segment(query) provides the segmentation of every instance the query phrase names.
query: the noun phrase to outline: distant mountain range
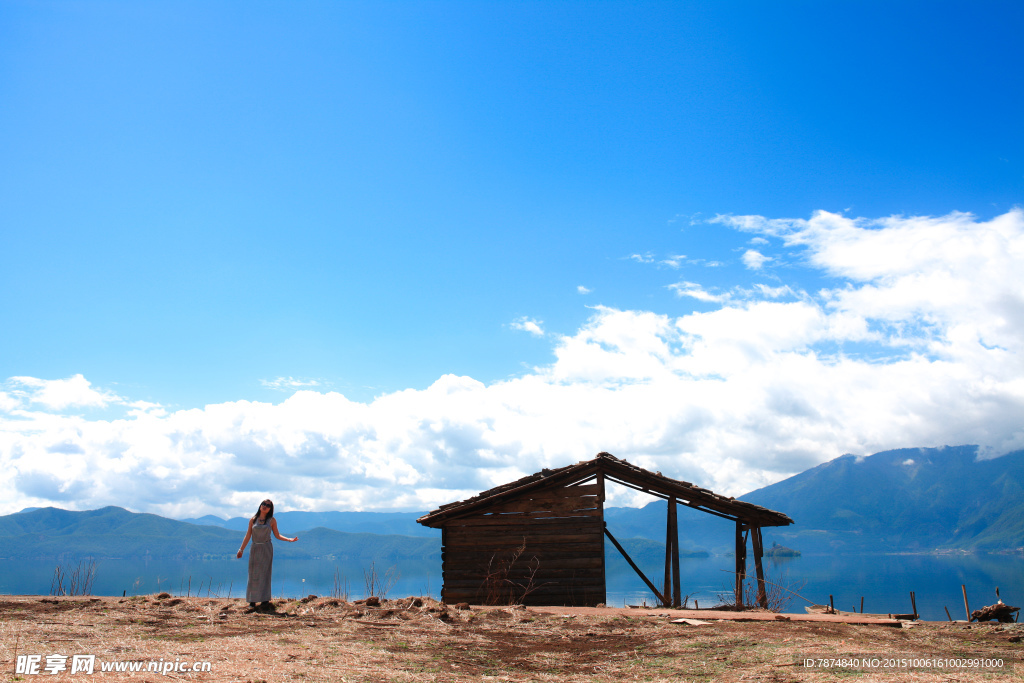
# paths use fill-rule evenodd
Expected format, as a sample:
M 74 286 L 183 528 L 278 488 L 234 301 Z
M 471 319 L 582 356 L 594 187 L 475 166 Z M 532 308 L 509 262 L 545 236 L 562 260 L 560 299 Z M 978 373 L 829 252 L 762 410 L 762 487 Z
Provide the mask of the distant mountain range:
M 107 507 L 97 510 L 77 512 L 46 508 L 0 517 L 0 559 L 53 559 L 91 557 L 102 559 L 152 558 L 159 559 L 227 559 L 234 556 L 245 532 L 214 526 L 193 524 L 149 514 L 134 513 L 117 507 Z M 433 538 L 345 532 L 319 527 L 305 530 L 287 529 L 288 535 L 300 535 L 300 543 L 275 542 L 275 556 L 283 558 L 372 561 L 391 563 L 403 560 L 440 560 L 440 535 L 436 531 Z
M 978 462 L 976 446 L 892 450 L 865 457 L 843 456 L 740 498 L 790 515 L 795 526 L 764 529 L 766 547 L 776 542 L 805 553 L 921 552 L 939 550 L 1009 550 L 1024 547 L 1024 451 Z M 0 518 L 0 559 L 55 559 L 73 557 L 208 559 L 233 557 L 249 520 L 241 517 L 226 520 L 212 516 L 178 521 L 109 506 L 100 510 L 72 512 L 51 508 L 33 509 Z M 300 544 L 277 543 L 275 551 L 281 558 L 351 560 L 386 563 L 408 560 L 440 561 L 440 532 L 415 523 L 421 513 L 325 512 L 281 512 L 276 515 L 283 534 L 300 536 Z M 640 565 L 664 560 L 665 501 L 655 501 L 642 508 L 607 508 L 605 513 L 608 528 Z M 734 524 L 681 506 L 679 513 L 680 545 L 688 555 L 732 553 Z
M 96 510 L 78 512 L 49 508 L 38 508 L 0 517 L 0 561 L 39 560 L 71 563 L 89 557 L 99 560 L 221 560 L 233 558 L 244 535 L 243 530 L 173 520 L 150 514 L 134 513 L 115 506 Z M 386 566 L 408 562 L 428 562 L 440 565 L 441 544 L 439 530 L 420 527 L 429 535 L 409 536 L 393 534 L 352 533 L 319 527 L 303 530 L 292 527 L 281 530 L 300 537 L 299 543 L 274 542 L 276 559 L 321 560 L 339 563 Z M 664 559 L 664 545 L 647 539 L 636 538 L 620 540 L 635 562 L 646 567 L 657 567 Z M 342 514 L 337 519 L 349 519 L 348 515 L 376 513 L 323 513 L 328 516 Z M 280 513 L 282 518 L 303 513 Z M 414 522 L 418 515 L 407 513 Z M 616 555 L 612 562 L 623 563 Z M 697 556 L 706 554 L 698 551 L 690 554 Z M 617 552 L 608 544 L 609 553 Z
M 977 461 L 977 446 L 953 447 L 890 450 L 865 457 L 845 455 L 777 483 L 742 496 L 742 500 L 788 514 L 796 522 L 790 527 L 767 527 L 763 531 L 766 548 L 775 542 L 808 554 L 957 551 L 1005 551 L 1024 547 L 1024 450 L 993 459 Z M 718 555 L 733 552 L 734 526 L 732 522 L 680 507 L 680 542 L 683 547 L 703 548 Z M 664 541 L 666 504 L 657 500 L 640 509 L 609 508 L 605 515 L 612 533 Z
M 795 520 L 794 526 L 771 530 L 770 538 L 806 553 L 847 552 L 906 552 L 956 549 L 998 551 L 1024 547 L 1024 450 L 993 459 L 977 461 L 977 447 L 964 446 L 933 449 L 903 449 L 882 452 L 868 457 L 843 456 L 778 483 L 742 496 L 743 500 L 783 512 Z
M 324 512 L 284 511 L 274 513 L 283 535 L 292 535 L 290 530 L 309 529 L 318 527 L 351 533 L 365 533 L 387 535 L 399 535 L 421 537 L 439 537 L 439 531 L 417 524 L 416 519 L 426 513 L 393 513 L 337 511 Z M 200 518 L 187 518 L 179 521 L 200 525 L 214 526 L 244 532 L 247 528 L 249 517 L 236 517 L 225 520 L 211 514 Z

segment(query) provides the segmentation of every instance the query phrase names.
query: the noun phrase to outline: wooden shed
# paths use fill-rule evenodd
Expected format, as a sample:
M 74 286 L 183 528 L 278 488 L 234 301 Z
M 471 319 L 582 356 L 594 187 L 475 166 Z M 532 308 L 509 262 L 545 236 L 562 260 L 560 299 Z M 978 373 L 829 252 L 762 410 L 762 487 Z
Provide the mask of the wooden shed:
M 442 529 L 442 600 L 448 603 L 558 605 L 592 606 L 606 602 L 604 540 L 608 539 L 646 583 L 662 606 L 678 606 L 681 602 L 677 516 L 677 503 L 735 522 L 736 604 L 742 604 L 748 540 L 752 546 L 758 585 L 758 602 L 766 604 L 762 557 L 761 527 L 793 524 L 787 515 L 644 470 L 602 451 L 592 460 L 540 472 L 489 490 L 467 500 L 444 505 L 418 519 L 422 525 Z M 668 500 L 665 577 L 660 590 L 636 565 L 607 528 L 604 518 L 605 484 L 607 480 Z

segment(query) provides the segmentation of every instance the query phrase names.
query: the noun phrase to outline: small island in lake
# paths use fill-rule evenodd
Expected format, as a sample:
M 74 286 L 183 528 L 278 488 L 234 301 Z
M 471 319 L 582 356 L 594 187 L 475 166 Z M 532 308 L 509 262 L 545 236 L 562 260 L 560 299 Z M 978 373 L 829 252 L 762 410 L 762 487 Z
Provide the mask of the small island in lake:
M 801 552 L 781 545 L 776 542 L 774 542 L 771 548 L 765 551 L 765 556 L 770 557 L 797 557 L 801 556 Z

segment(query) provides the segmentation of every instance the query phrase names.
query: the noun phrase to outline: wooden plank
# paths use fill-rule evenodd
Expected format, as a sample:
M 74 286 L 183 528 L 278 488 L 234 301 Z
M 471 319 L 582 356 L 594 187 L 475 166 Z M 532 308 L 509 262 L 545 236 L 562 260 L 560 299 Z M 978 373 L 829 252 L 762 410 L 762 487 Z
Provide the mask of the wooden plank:
M 481 551 L 477 552 L 467 549 L 461 549 L 457 551 L 444 551 L 443 559 L 473 564 L 487 563 L 492 561 L 509 561 L 515 557 L 515 551 Z M 534 560 L 544 563 L 552 563 L 564 558 L 569 559 L 584 557 L 591 557 L 598 558 L 602 554 L 600 548 L 594 547 L 585 551 L 564 551 L 550 548 L 544 553 L 526 551 L 518 556 L 517 561 L 523 563 Z
M 494 577 L 505 577 L 509 579 L 528 579 L 531 575 L 542 578 L 546 581 L 570 581 L 574 579 L 582 580 L 591 577 L 596 577 L 599 567 L 564 567 L 552 568 L 543 572 L 539 571 L 535 574 L 528 571 L 510 571 L 506 573 L 502 571 L 494 571 L 489 573 Z M 488 572 L 484 569 L 476 571 L 469 571 L 465 569 L 455 569 L 451 571 L 445 571 L 443 575 L 444 581 L 468 581 L 483 582 Z
M 597 552 L 604 546 L 600 541 L 592 539 L 584 542 L 568 543 L 551 542 L 547 543 L 538 543 L 528 538 L 524 541 L 521 537 L 509 540 L 501 539 L 481 540 L 475 543 L 466 543 L 462 545 L 444 547 L 441 552 L 454 554 L 483 552 L 490 553 L 500 552 L 498 553 L 516 552 L 523 548 L 522 555 L 573 550 L 586 552 L 590 551 Z
M 601 523 L 582 526 L 578 524 L 562 525 L 554 524 L 538 525 L 535 529 L 528 526 L 470 526 L 458 529 L 453 529 L 447 536 L 447 541 L 444 545 L 455 546 L 465 542 L 470 542 L 480 539 L 519 539 L 520 543 L 524 539 L 540 538 L 548 536 L 566 537 L 579 536 L 596 536 L 598 531 L 603 532 Z
M 530 577 L 505 580 L 482 581 L 467 579 L 449 579 L 445 584 L 453 588 L 468 589 L 475 587 L 483 587 L 489 585 L 499 586 L 508 583 L 521 586 L 531 585 L 535 588 L 557 586 L 577 586 L 583 588 L 603 587 L 603 585 L 595 576 L 581 578 L 565 577 L 535 577 L 531 582 Z
M 498 565 L 463 564 L 447 563 L 443 569 L 444 576 L 466 578 L 482 578 L 488 574 L 498 574 L 506 572 L 517 575 L 524 575 L 532 571 L 533 567 L 537 567 L 538 574 L 543 574 L 547 576 L 564 576 L 568 577 L 598 572 L 600 568 L 600 557 L 593 558 L 563 559 L 557 564 L 550 562 L 544 565 L 529 565 L 525 563 L 508 568 Z
M 600 518 L 595 519 L 591 516 L 576 517 L 532 519 L 523 514 L 509 514 L 511 515 L 485 516 L 463 518 L 444 527 L 450 529 L 468 529 L 483 526 L 521 527 L 525 530 L 535 529 L 544 526 L 562 526 L 569 528 L 575 526 L 582 529 L 589 529 L 596 525 L 600 528 L 602 523 Z
M 550 519 L 557 523 L 576 518 L 583 518 L 597 516 L 597 509 L 581 509 L 555 511 L 551 510 L 531 510 L 480 516 L 479 520 L 510 520 L 514 523 L 517 522 L 530 524 L 537 520 Z M 471 522 L 463 526 L 475 526 Z
M 525 535 L 501 535 L 495 534 L 488 538 L 472 538 L 460 539 L 442 547 L 442 552 L 457 552 L 469 551 L 489 545 L 511 549 L 522 547 L 524 543 L 527 548 L 548 548 L 564 544 L 558 538 L 573 539 L 565 542 L 601 545 L 600 538 L 596 538 L 592 535 L 545 536 L 543 541 Z
M 445 586 L 445 595 L 458 594 L 483 596 L 499 594 L 516 595 L 521 598 L 523 594 L 544 595 L 579 594 L 604 593 L 604 585 L 597 583 L 585 584 L 555 584 L 536 584 L 532 586 L 512 586 L 507 589 L 499 586 L 489 587 L 478 584 L 462 584 Z
M 581 515 L 573 513 L 562 513 L 558 515 L 539 515 L 527 513 L 511 513 L 509 514 L 478 517 L 464 520 L 459 526 L 451 528 L 498 527 L 520 527 L 526 530 L 545 524 L 554 526 L 576 524 L 586 524 L 593 515 Z
M 520 593 L 493 593 L 489 594 L 475 591 L 461 590 L 445 593 L 441 599 L 448 604 L 463 602 L 479 605 L 503 605 L 514 604 L 537 605 L 580 605 L 592 606 L 605 602 L 605 592 L 602 588 L 572 591 L 524 591 Z
M 487 511 L 491 514 L 483 515 L 483 517 L 523 515 L 553 517 L 580 516 L 599 509 L 599 505 L 594 498 L 590 501 L 579 501 L 575 499 L 570 499 L 564 503 L 536 503 L 532 502 L 510 505 L 505 509 Z
M 522 544 L 524 537 L 528 546 L 556 543 L 603 543 L 603 535 L 597 527 L 592 531 L 586 533 L 564 534 L 556 533 L 534 534 L 525 534 L 521 536 L 515 536 L 508 534 L 497 535 L 493 532 L 480 532 L 479 534 L 450 536 L 444 547 L 452 549 L 476 546 L 482 543 L 489 542 L 501 543 L 505 546 Z
M 480 512 L 520 501 L 531 501 L 557 502 L 565 499 L 598 496 L 601 488 L 595 484 L 584 484 L 565 487 L 561 486 L 537 489 L 522 494 L 518 496 L 506 499 L 481 509 Z
M 561 488 L 537 492 L 501 502 L 487 507 L 492 509 L 519 502 L 533 501 L 547 503 L 556 503 L 571 500 L 582 500 L 599 496 L 598 486 L 593 485 L 583 487 Z
M 596 506 L 589 507 L 583 506 L 565 506 L 561 509 L 544 509 L 539 506 L 534 506 L 526 509 L 482 515 L 481 518 L 521 518 L 525 519 L 546 518 L 564 518 L 594 516 L 601 514 Z
M 568 486 L 562 486 L 539 489 L 525 493 L 515 498 L 517 500 L 538 499 L 581 496 L 587 496 L 598 495 L 600 492 L 600 486 L 595 483 L 591 484 L 583 484 Z
M 597 576 L 597 569 L 593 567 L 546 567 L 542 571 L 539 567 L 535 575 L 555 579 L 565 579 L 582 578 Z M 459 580 L 483 580 L 486 575 L 486 568 L 464 567 L 446 568 L 442 575 L 444 579 Z M 510 577 L 523 577 L 531 574 L 532 568 L 514 568 L 507 573 Z
M 552 559 L 541 558 L 541 566 L 545 567 L 545 571 L 552 571 L 568 569 L 582 569 L 600 567 L 602 557 L 595 555 L 591 557 L 571 557 Z M 482 562 L 476 561 L 466 561 L 461 558 L 451 558 L 445 561 L 444 568 L 445 572 L 462 570 L 479 571 L 488 569 L 487 561 Z M 492 563 L 491 568 L 495 568 Z
M 471 570 L 481 572 L 488 571 L 507 570 L 511 568 L 524 567 L 570 568 L 577 565 L 562 564 L 567 561 L 577 561 L 581 562 L 585 560 L 597 562 L 601 559 L 602 555 L 597 553 L 585 554 L 564 554 L 557 557 L 545 557 L 539 556 L 521 557 L 514 560 L 509 556 L 503 559 L 499 556 L 482 555 L 468 556 L 450 556 L 443 558 L 445 568 L 452 570 Z
M 524 542 L 550 543 L 565 539 L 570 542 L 600 541 L 601 536 L 597 533 L 600 529 L 599 525 L 594 525 L 590 528 L 584 529 L 573 528 L 565 529 L 555 526 L 549 526 L 542 529 L 529 529 L 517 530 L 506 528 L 482 527 L 475 527 L 472 531 L 449 534 L 445 547 L 458 547 L 487 542 L 499 542 L 503 544 L 516 544 L 520 545 Z M 569 539 L 579 539 L 574 541 Z
M 462 530 L 448 535 L 448 542 L 444 546 L 455 548 L 489 539 L 509 540 L 521 544 L 524 539 L 529 540 L 535 538 L 573 538 L 577 537 L 594 538 L 598 531 L 604 532 L 600 525 L 595 525 L 562 527 L 551 525 L 536 529 L 509 527 L 473 527 L 468 530 Z
M 566 552 L 601 553 L 604 545 L 599 541 L 591 540 L 586 542 L 568 543 L 537 543 L 527 538 L 522 556 L 540 555 L 547 556 L 551 553 Z M 442 554 L 482 553 L 506 555 L 518 552 L 524 546 L 523 541 L 503 542 L 499 539 L 491 542 L 483 542 L 443 548 Z
M 581 575 L 553 576 L 513 576 L 505 578 L 496 578 L 489 581 L 478 576 L 467 576 L 445 577 L 444 585 L 456 588 L 482 587 L 490 583 L 498 585 L 506 581 L 521 585 L 533 584 L 534 586 L 547 585 L 577 584 L 587 586 L 600 586 L 604 585 L 595 574 Z
M 601 543 L 590 541 L 585 543 L 563 544 L 558 543 L 540 544 L 534 544 L 527 541 L 524 550 L 522 541 L 505 544 L 497 543 L 487 546 L 481 544 L 442 548 L 442 557 L 449 557 L 464 556 L 469 557 L 490 556 L 507 557 L 513 555 L 519 555 L 523 557 L 557 557 L 564 553 L 577 554 L 588 554 L 599 555 L 603 547 Z
M 598 508 L 600 504 L 596 496 L 584 497 L 586 498 L 572 497 L 560 498 L 556 500 L 537 500 L 515 501 L 488 509 L 485 513 L 494 514 L 504 514 L 522 512 L 539 512 L 543 511 L 560 512 L 571 512 L 577 510 L 590 510 Z
M 491 567 L 491 574 L 495 575 L 504 574 L 511 576 L 527 576 L 532 574 L 555 578 L 566 578 L 596 576 L 599 568 L 594 566 L 551 566 L 543 567 L 537 566 L 534 573 L 534 567 L 520 566 L 516 565 L 506 572 L 505 568 L 497 568 Z M 443 572 L 443 577 L 455 580 L 466 580 L 477 579 L 482 580 L 487 575 L 488 567 L 459 566 L 446 568 Z
M 514 592 L 535 591 L 544 593 L 559 592 L 604 590 L 604 585 L 600 581 L 593 580 L 585 582 L 576 581 L 572 582 L 564 581 L 555 582 L 549 581 L 514 581 L 512 585 L 497 581 L 491 588 L 484 582 L 458 581 L 446 582 L 446 586 L 450 591 L 467 592 L 473 591 L 483 594 L 490 592 L 507 591 Z
M 532 596 L 551 596 L 564 595 L 580 597 L 584 595 L 605 592 L 604 587 L 599 585 L 589 586 L 555 585 L 548 585 L 534 588 L 528 591 Z

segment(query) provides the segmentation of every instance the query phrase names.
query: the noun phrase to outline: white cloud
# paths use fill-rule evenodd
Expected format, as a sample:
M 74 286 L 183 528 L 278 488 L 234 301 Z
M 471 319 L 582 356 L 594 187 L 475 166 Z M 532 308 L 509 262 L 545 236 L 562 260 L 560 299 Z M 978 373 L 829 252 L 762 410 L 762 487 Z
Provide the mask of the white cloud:
M 757 270 L 762 268 L 764 264 L 773 258 L 764 255 L 757 251 L 749 248 L 742 256 L 741 259 L 744 264 L 748 269 Z
M 706 302 L 722 302 L 728 299 L 728 295 L 718 295 L 707 292 L 700 284 L 685 281 L 667 286 L 672 291 L 679 297 L 686 297 L 695 299 Z
M 11 412 L 18 408 L 22 405 L 22 401 L 16 396 L 0 390 L 0 412 Z
M 764 297 L 775 299 L 787 296 L 795 296 L 796 294 L 792 288 L 787 285 L 776 287 L 770 287 L 762 283 L 754 284 L 754 290 Z
M 259 380 L 261 385 L 268 388 L 285 391 L 320 386 L 321 382 L 315 379 L 309 379 L 303 380 L 294 378 L 290 377 L 278 377 L 272 380 Z
M 46 408 L 59 411 L 71 408 L 104 408 L 111 404 L 123 403 L 122 399 L 112 392 L 94 390 L 90 382 L 80 373 L 66 379 L 46 380 L 29 377 L 10 377 L 6 383 L 9 393 L 5 395 L 7 401 L 18 400 L 41 405 Z
M 577 292 L 582 295 L 590 294 L 592 290 L 582 285 L 578 285 L 577 288 Z
M 142 404 L 124 419 L 103 420 L 52 412 L 62 407 L 115 401 L 77 375 L 69 380 L 9 379 L 0 398 L 0 494 L 8 513 L 26 506 L 56 504 L 83 509 L 111 504 L 170 515 L 247 514 L 254 502 L 270 494 L 283 509 L 431 508 L 542 468 L 566 465 L 606 450 L 644 466 L 735 496 L 845 453 L 869 453 L 892 448 L 977 443 L 993 456 L 1024 446 L 1024 272 L 1024 214 L 1016 211 L 986 222 L 956 214 L 942 218 L 895 218 L 872 222 L 821 213 L 804 222 L 739 217 L 742 228 L 778 237 L 810 266 L 840 279 L 837 287 L 810 296 L 789 284 L 707 297 L 715 310 L 679 315 L 598 307 L 578 332 L 553 337 L 555 360 L 520 377 L 487 385 L 470 378 L 446 375 L 426 389 L 394 392 L 362 404 L 336 393 L 299 390 L 279 404 L 238 401 L 167 413 Z M 706 292 L 698 283 L 680 283 L 676 291 L 686 297 Z
M 541 337 L 545 334 L 542 326 L 543 322 L 523 316 L 517 319 L 510 324 L 513 329 L 527 332 L 535 336 Z
M 658 259 L 652 252 L 646 252 L 642 254 L 638 253 L 631 254 L 628 258 L 639 263 L 655 263 L 660 266 L 667 266 L 673 269 L 679 269 L 685 263 L 696 263 L 700 261 L 688 261 L 686 255 L 678 254 L 671 254 L 662 259 Z

